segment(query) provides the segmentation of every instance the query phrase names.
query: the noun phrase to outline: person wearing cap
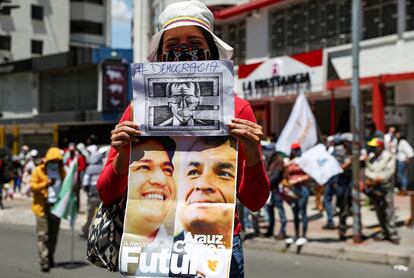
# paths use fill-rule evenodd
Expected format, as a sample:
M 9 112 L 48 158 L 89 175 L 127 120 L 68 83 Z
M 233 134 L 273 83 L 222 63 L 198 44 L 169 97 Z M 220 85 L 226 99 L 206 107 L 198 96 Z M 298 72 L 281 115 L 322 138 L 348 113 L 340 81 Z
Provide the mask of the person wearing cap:
M 295 161 L 295 158 L 301 157 L 302 151 L 301 147 L 299 143 L 293 143 L 291 146 L 290 161 L 286 167 L 284 175 L 287 181 L 288 185 L 291 189 L 294 196 L 290 198 L 289 203 L 292 208 L 294 220 L 295 238 L 288 238 L 284 241 L 289 245 L 295 242 L 296 246 L 301 246 L 307 243 L 307 238 L 306 238 L 308 226 L 307 207 L 310 191 L 307 182 L 311 179 L 299 166 Z M 302 233 L 300 233 L 300 225 L 302 221 Z
M 33 202 L 32 209 L 36 217 L 37 243 L 40 267 L 42 272 L 49 272 L 50 268 L 54 266 L 54 258 L 60 223 L 60 218 L 52 214 L 51 210 L 58 197 L 62 182 L 66 174 L 63 165 L 63 159 L 59 148 L 53 147 L 46 152 L 45 162 L 36 167 L 33 172 L 30 183 L 33 196 Z
M 376 235 L 375 240 L 388 240 L 395 244 L 399 244 L 400 239 L 398 235 L 394 219 L 393 188 L 391 181 L 395 173 L 395 167 L 396 161 L 395 156 L 385 149 L 383 139 L 375 137 L 366 144 L 370 147 L 374 148 L 374 152 L 370 154 L 366 160 L 365 177 L 365 184 L 367 188 L 367 192 L 373 201 L 381 229 L 380 233 Z
M 230 60 L 234 49 L 217 37 L 213 32 L 213 21 L 214 17 L 211 11 L 200 1 L 183 1 L 174 3 L 166 7 L 159 17 L 160 31 L 152 37 L 149 48 L 148 61 L 155 62 L 210 60 Z M 229 125 L 229 131 L 231 135 L 238 139 L 239 150 L 238 155 L 238 173 L 237 196 L 244 206 L 253 211 L 258 211 L 265 204 L 269 194 L 269 183 L 261 157 L 261 150 L 260 141 L 263 136 L 262 127 L 257 125 L 250 103 L 234 95 L 235 117 Z M 111 132 L 111 148 L 106 165 L 98 180 L 97 187 L 102 201 L 107 204 L 115 202 L 125 195 L 127 184 L 130 143 L 139 141 L 138 137 L 141 133 L 137 124 L 132 121 L 131 106 L 128 106 L 120 121 Z M 243 255 L 240 238 L 241 224 L 235 214 L 233 245 L 233 253 L 230 277 L 244 277 Z

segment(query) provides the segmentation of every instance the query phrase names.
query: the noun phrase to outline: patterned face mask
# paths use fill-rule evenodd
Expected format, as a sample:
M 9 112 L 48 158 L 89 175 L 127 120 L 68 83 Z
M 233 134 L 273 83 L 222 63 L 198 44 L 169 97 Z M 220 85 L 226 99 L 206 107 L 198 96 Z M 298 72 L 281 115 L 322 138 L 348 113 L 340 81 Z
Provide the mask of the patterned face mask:
M 193 46 L 189 44 L 181 44 L 179 45 L 178 45 L 173 49 L 169 51 L 162 53 L 159 57 L 159 61 L 162 62 L 188 61 L 197 61 L 210 60 L 211 57 L 210 52 L 208 49 L 201 49 Z

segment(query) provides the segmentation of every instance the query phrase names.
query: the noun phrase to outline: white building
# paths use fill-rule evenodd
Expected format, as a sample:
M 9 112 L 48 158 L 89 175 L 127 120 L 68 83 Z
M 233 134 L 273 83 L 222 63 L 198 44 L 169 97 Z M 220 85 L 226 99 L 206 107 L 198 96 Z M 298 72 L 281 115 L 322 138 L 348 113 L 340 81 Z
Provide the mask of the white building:
M 138 1 L 134 1 L 133 38 L 134 62 L 142 62 L 146 61 L 148 50 L 149 40 L 154 33 L 158 31 L 158 18 L 160 14 L 165 8 L 167 6 L 172 3 L 182 1 L 182 0 L 142 0 Z M 247 3 L 250 0 L 201 0 L 212 10 L 219 10 L 239 4 Z
M 72 45 L 86 46 L 91 47 L 101 47 L 105 46 L 107 47 L 111 45 L 111 0 L 70 0 L 70 40 Z
M 250 101 L 259 124 L 263 125 L 266 135 L 279 135 L 287 119 L 298 92 L 304 90 L 314 112 L 320 134 L 327 135 L 350 130 L 350 103 L 352 70 L 351 19 L 351 0 L 258 0 L 215 12 L 218 35 L 235 48 L 234 59 L 237 73 L 236 90 L 238 94 Z M 414 0 L 385 0 L 381 1 L 362 1 L 362 37 L 360 53 L 360 78 L 362 123 L 365 133 L 372 122 L 381 131 L 385 132 L 388 126 L 393 125 L 398 127 L 407 138 L 410 143 L 414 145 L 414 125 L 412 121 L 414 113 Z M 414 183 L 414 174 L 409 179 Z
M 25 59 L 35 56 L 45 55 L 68 51 L 69 47 L 69 17 L 70 5 L 69 0 L 56 0 L 52 1 L 38 0 L 15 0 L 7 4 L 20 7 L 13 9 L 6 9 L 0 12 L 0 63 Z
M 90 47 L 109 47 L 111 43 L 111 1 L 97 0 L 13 0 L 9 3 L 0 4 L 6 9 L 0 9 L 0 63 L 4 63 L 14 61 L 45 55 L 66 52 L 69 50 L 70 45 Z M 15 7 L 10 10 L 6 7 Z

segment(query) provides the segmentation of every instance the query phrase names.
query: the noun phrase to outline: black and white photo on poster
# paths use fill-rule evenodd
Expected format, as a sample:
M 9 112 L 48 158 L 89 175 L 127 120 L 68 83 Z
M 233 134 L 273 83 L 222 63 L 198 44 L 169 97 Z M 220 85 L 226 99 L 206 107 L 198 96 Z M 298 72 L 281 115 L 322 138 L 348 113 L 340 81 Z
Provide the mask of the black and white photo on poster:
M 226 61 L 205 61 L 203 62 L 188 62 L 133 64 L 132 69 L 134 89 L 134 121 L 138 123 L 145 135 L 223 135 L 227 133 L 227 126 L 234 114 L 233 89 L 233 63 Z
M 181 131 L 202 130 L 212 130 L 216 131 L 220 130 L 220 113 L 222 113 L 222 106 L 219 89 L 219 76 L 207 76 L 203 77 L 195 77 L 149 78 L 147 83 L 148 87 L 147 107 L 148 127 L 148 131 L 168 131 L 172 129 Z

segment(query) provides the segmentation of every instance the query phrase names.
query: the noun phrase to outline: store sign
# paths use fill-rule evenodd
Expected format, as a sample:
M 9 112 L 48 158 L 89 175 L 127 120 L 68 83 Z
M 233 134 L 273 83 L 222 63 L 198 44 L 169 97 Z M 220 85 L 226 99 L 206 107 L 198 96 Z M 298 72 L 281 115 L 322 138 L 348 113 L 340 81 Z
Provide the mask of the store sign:
M 274 76 L 270 78 L 255 80 L 251 81 L 243 82 L 243 92 L 246 93 L 252 92 L 253 90 L 258 91 L 264 91 L 273 93 L 274 91 L 278 90 L 283 92 L 293 87 L 303 86 L 310 87 L 311 82 L 309 72 L 300 73 L 286 76 Z
M 103 67 L 103 107 L 103 111 L 123 111 L 125 108 L 127 103 L 128 81 L 127 77 L 128 71 L 127 65 L 121 64 L 116 65 L 110 64 L 104 64 Z
M 322 68 L 322 64 L 318 65 L 308 65 L 302 61 L 289 56 L 278 57 L 259 64 L 251 65 L 239 65 L 239 90 L 245 99 L 255 99 L 280 96 L 295 95 L 299 92 L 319 92 L 323 90 Z

